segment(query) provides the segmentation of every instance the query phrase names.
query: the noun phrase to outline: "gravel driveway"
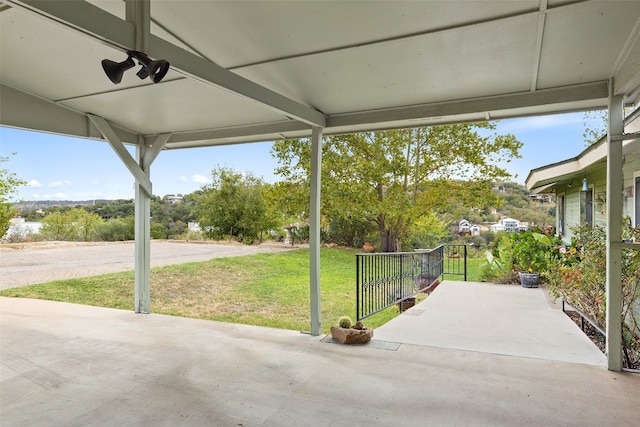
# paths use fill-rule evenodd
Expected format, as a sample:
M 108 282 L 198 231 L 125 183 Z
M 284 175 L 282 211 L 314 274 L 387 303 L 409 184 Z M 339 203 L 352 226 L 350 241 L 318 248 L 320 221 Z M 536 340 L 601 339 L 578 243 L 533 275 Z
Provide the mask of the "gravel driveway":
M 22 244 L 0 245 L 0 289 L 5 289 L 56 280 L 82 277 L 134 269 L 135 253 L 134 242 L 115 242 L 85 243 L 63 242 L 39 242 Z M 170 241 L 151 241 L 151 267 L 207 260 L 214 258 L 240 256 L 265 252 L 284 251 L 293 249 L 282 244 L 273 243 L 256 246 L 248 246 L 235 244 L 178 242 Z

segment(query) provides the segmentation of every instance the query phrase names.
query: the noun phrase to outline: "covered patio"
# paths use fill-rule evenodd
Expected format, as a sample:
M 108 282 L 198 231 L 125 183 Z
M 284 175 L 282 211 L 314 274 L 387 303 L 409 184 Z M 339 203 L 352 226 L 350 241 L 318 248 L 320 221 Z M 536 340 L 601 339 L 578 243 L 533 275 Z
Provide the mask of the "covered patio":
M 152 193 L 151 165 L 162 150 L 274 140 L 284 138 L 308 138 L 312 148 L 310 194 L 310 331 L 319 336 L 322 326 L 320 293 L 320 191 L 323 135 L 488 120 L 604 108 L 609 108 L 608 171 L 608 208 L 607 329 L 608 369 L 621 370 L 620 325 L 621 176 L 622 140 L 639 137 L 623 133 L 623 108 L 637 102 L 640 96 L 640 1 L 549 0 L 446 2 L 276 2 L 108 0 L 72 1 L 0 0 L 1 58 L 0 68 L 0 125 L 107 141 L 136 179 L 136 285 L 132 309 L 139 314 L 152 311 L 150 288 L 150 200 Z M 118 86 L 104 74 L 100 62 L 106 59 L 126 64 L 149 57 L 138 73 L 125 71 Z M 158 74 L 151 60 L 168 61 L 171 67 Z M 125 145 L 136 147 L 132 156 Z M 89 163 L 100 159 L 78 159 Z
M 444 281 L 429 298 L 377 330 L 371 343 L 358 346 L 335 345 L 330 338 L 291 331 L 157 315 L 137 316 L 133 312 L 38 300 L 0 298 L 0 334 L 2 424 L 10 425 L 52 426 L 115 425 L 325 426 L 452 425 L 588 426 L 637 424 L 640 376 L 603 370 L 606 358 L 559 309 L 551 308 L 541 290 L 512 286 Z

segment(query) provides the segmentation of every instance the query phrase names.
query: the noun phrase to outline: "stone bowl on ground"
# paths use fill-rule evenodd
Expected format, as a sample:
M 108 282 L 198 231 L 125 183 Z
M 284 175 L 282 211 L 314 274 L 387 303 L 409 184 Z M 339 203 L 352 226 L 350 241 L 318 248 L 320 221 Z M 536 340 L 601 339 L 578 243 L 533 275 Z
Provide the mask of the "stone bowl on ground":
M 369 328 L 358 329 L 350 328 L 343 328 L 337 325 L 331 326 L 331 334 L 334 340 L 342 344 L 357 344 L 366 343 L 370 341 L 373 336 L 373 329 Z

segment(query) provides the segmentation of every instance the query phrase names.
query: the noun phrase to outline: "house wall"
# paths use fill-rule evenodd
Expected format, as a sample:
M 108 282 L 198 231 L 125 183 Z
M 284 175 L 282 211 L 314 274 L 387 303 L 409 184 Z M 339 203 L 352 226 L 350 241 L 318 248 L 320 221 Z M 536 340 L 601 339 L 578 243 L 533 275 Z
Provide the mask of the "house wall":
M 624 181 L 623 188 L 626 189 L 631 186 L 633 197 L 623 197 L 623 209 L 624 215 L 630 217 L 634 226 L 640 226 L 639 216 L 635 210 L 635 198 L 640 196 L 635 193 L 635 178 L 640 176 L 640 152 L 636 152 L 625 156 L 625 163 L 623 169 L 623 177 Z
M 602 204 L 597 202 L 599 197 L 608 200 L 606 186 L 606 163 L 601 163 L 596 169 L 586 174 L 589 187 L 593 190 L 593 224 L 606 227 L 606 203 Z M 565 194 L 565 230 L 562 240 L 567 244 L 569 244 L 573 235 L 571 228 L 580 225 L 583 219 L 581 215 L 581 199 L 580 197 L 582 176 L 579 181 L 573 181 L 571 187 L 566 188 L 564 193 L 558 193 L 558 195 Z M 640 176 L 640 151 L 635 151 L 626 155 L 624 160 L 623 173 L 623 188 L 631 187 L 635 187 L 635 178 Z M 635 210 L 635 197 L 638 197 L 634 190 L 633 196 L 623 198 L 623 216 L 630 217 L 634 226 L 638 226 L 637 216 Z M 557 209 L 558 214 L 561 209 Z

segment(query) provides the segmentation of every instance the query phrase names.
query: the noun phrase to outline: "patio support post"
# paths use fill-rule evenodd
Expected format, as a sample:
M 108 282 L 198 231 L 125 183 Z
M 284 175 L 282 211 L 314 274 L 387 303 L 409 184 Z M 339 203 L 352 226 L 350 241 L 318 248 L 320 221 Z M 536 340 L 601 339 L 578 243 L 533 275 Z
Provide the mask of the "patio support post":
M 136 151 L 136 159 L 134 159 L 111 126 L 104 118 L 92 115 L 87 115 L 91 122 L 100 132 L 135 178 L 135 276 L 134 309 L 135 313 L 150 313 L 150 204 L 152 192 L 152 185 L 150 179 L 150 166 L 164 146 L 169 141 L 171 134 L 158 135 L 150 146 L 146 145 L 144 136 L 139 136 Z
M 607 188 L 606 192 L 607 202 L 606 257 L 606 351 L 609 371 L 622 371 L 622 322 L 621 318 L 622 308 L 622 284 L 621 249 L 623 201 L 622 197 L 623 181 L 622 169 L 623 165 L 622 142 L 621 136 L 624 130 L 624 123 L 623 96 L 614 94 L 614 82 L 612 78 L 609 83 L 608 128 L 607 153 Z
M 318 127 L 312 127 L 311 156 L 311 168 L 309 230 L 310 252 L 310 297 L 311 335 L 318 336 L 321 332 L 321 300 L 320 277 L 320 210 L 321 188 L 322 143 L 323 128 Z
M 143 188 L 139 180 L 136 178 L 135 187 L 135 298 L 135 313 L 150 313 L 150 211 L 151 193 L 147 193 Z M 150 168 L 145 166 L 143 160 L 148 149 L 143 143 L 139 143 L 136 148 L 136 154 L 138 162 L 145 176 L 150 179 Z
M 150 218 L 150 207 L 152 192 L 146 190 L 139 177 L 136 177 L 135 188 L 135 313 L 150 313 L 150 308 Z M 136 155 L 138 164 L 145 179 L 150 182 L 150 166 L 166 143 L 170 138 L 171 134 L 164 134 L 157 137 L 151 146 L 146 145 L 142 136 L 139 138 L 139 142 L 136 148 Z

